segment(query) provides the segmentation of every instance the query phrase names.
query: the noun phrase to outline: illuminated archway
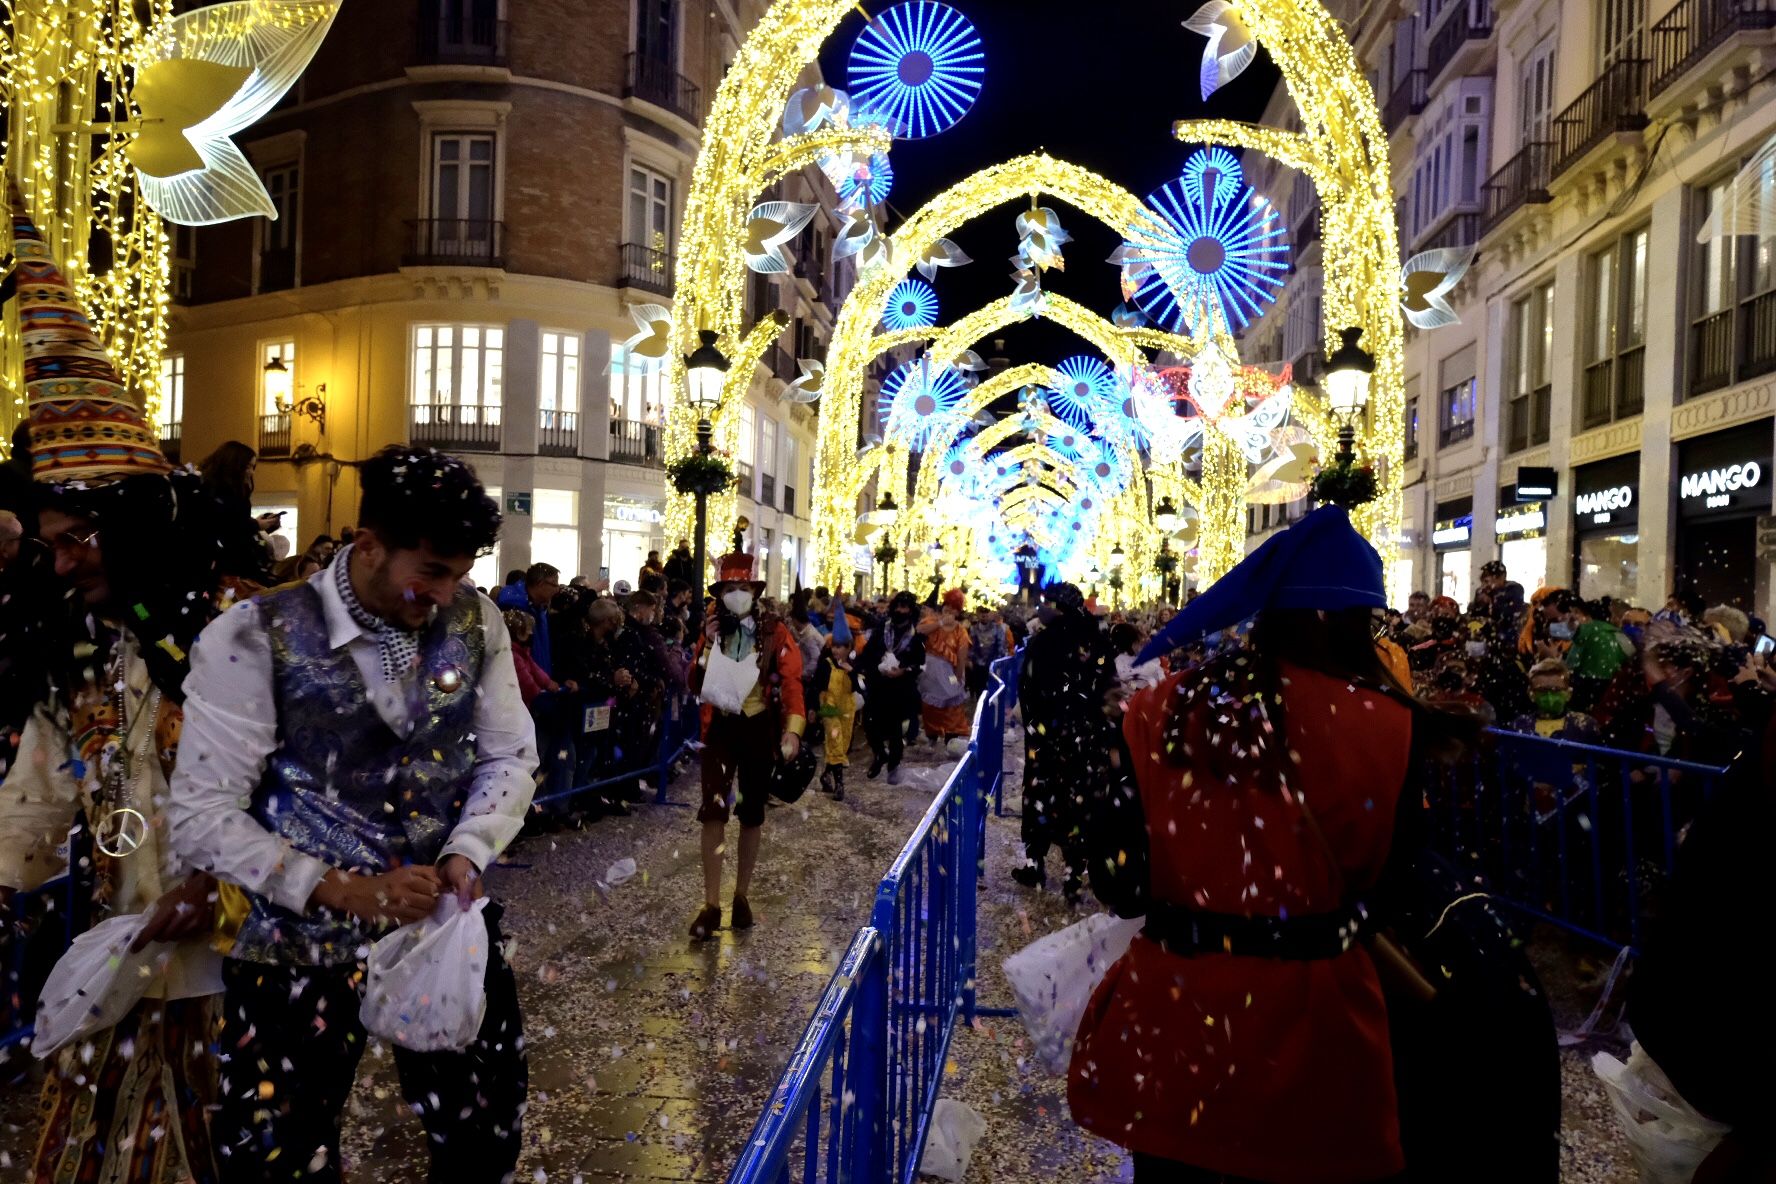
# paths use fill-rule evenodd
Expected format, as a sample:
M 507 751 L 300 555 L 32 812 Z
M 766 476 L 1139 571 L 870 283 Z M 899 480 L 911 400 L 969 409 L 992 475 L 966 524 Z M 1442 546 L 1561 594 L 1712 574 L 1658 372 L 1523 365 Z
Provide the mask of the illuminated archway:
M 1323 337 L 1330 349 L 1345 326 L 1361 327 L 1376 362 L 1368 424 L 1359 433 L 1359 451 L 1375 463 L 1381 496 L 1358 517 L 1387 562 L 1393 557 L 1400 513 L 1399 491 L 1403 456 L 1403 331 L 1398 299 L 1401 279 L 1385 136 L 1370 86 L 1341 28 L 1319 0 L 1270 0 L 1239 5 L 1239 15 L 1254 40 L 1268 49 L 1301 116 L 1302 134 L 1224 121 L 1185 121 L 1174 126 L 1179 140 L 1254 149 L 1308 175 L 1322 207 Z M 677 299 L 668 369 L 670 391 L 684 390 L 683 356 L 693 348 L 698 328 L 716 330 L 736 365 L 716 428 L 718 441 L 733 441 L 739 392 L 780 326 L 770 319 L 748 328 L 743 321 L 745 268 L 738 249 L 748 211 L 761 191 L 780 115 L 800 75 L 854 4 L 852 0 L 776 0 L 754 28 L 722 83 L 706 125 L 687 205 L 675 277 Z M 1119 228 L 1149 217 L 1134 196 L 1064 162 L 1038 155 L 998 164 L 950 191 L 964 202 L 933 202 L 892 235 L 890 260 L 917 258 L 907 247 L 942 237 L 935 229 L 1039 189 Z M 855 504 L 838 498 L 855 437 L 867 336 L 854 332 L 855 342 L 829 354 L 814 496 L 817 553 L 822 576 L 841 575 Z M 846 313 L 874 325 L 904 265 L 878 263 L 864 271 Z M 675 399 L 666 433 L 669 456 L 682 456 L 693 447 L 695 415 L 682 399 Z M 731 494 L 712 502 L 711 528 L 721 538 L 735 514 Z M 689 524 L 688 498 L 674 497 L 671 511 L 676 529 Z M 872 128 L 846 134 L 857 140 Z

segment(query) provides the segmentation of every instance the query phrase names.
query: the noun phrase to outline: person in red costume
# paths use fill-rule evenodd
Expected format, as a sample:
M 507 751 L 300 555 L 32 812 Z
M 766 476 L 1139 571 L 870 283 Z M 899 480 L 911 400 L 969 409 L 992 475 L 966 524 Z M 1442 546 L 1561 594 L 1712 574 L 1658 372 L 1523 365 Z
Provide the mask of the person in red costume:
M 1386 674 L 1372 643 L 1371 611 L 1385 604 L 1381 562 L 1338 506 L 1325 506 L 1273 539 L 1179 614 L 1138 656 L 1144 662 L 1256 614 L 1248 645 L 1137 693 L 1126 702 L 1123 733 L 1134 787 L 1100 794 L 1087 827 L 1092 889 L 1118 915 L 1146 917 L 1144 928 L 1098 987 L 1078 1030 L 1067 1083 L 1071 1112 L 1081 1126 L 1134 1151 L 1136 1184 L 1361 1184 L 1402 1179 L 1406 1168 L 1383 970 L 1411 975 L 1415 968 L 1373 932 L 1403 878 L 1395 849 L 1412 849 L 1418 790 L 1407 791 L 1422 745 L 1443 726 Z
M 730 925 L 735 931 L 752 927 L 754 919 L 747 896 L 760 845 L 770 785 L 778 758 L 791 761 L 798 753 L 806 725 L 800 648 L 781 618 L 758 611 L 757 599 L 766 584 L 754 578 L 754 557 L 737 551 L 718 559 L 718 580 L 709 590 L 715 601 L 697 645 L 689 688 L 702 699 L 702 804 L 698 814 L 706 899 L 689 932 L 694 941 L 707 939 L 720 928 L 722 911 L 719 903 L 725 832 L 732 808 L 741 824 Z M 737 805 L 731 790 L 737 780 Z

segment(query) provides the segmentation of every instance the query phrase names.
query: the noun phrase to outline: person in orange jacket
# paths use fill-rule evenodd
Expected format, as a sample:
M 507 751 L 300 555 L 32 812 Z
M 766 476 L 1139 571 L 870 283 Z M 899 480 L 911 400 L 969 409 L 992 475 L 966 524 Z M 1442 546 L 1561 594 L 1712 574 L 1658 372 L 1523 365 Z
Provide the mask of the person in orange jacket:
M 753 556 L 736 551 L 718 560 L 718 581 L 709 589 L 714 600 L 697 647 L 689 688 L 702 699 L 702 804 L 698 814 L 706 902 L 689 929 L 693 939 L 705 940 L 721 927 L 720 893 L 725 829 L 732 812 L 738 814 L 741 826 L 730 926 L 737 931 L 752 927 L 754 920 L 747 896 L 760 845 L 769 789 L 778 759 L 792 760 L 799 752 L 806 724 L 800 647 L 780 617 L 757 612 L 757 600 L 766 582 L 754 579 Z M 731 791 L 738 780 L 738 802 Z

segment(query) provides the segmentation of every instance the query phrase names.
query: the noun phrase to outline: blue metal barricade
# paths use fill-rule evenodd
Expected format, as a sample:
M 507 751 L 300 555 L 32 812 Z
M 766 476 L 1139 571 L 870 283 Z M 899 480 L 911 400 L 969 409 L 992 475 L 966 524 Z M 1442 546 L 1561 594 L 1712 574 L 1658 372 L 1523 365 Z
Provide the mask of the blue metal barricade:
M 1645 895 L 1673 870 L 1679 832 L 1719 786 L 1727 770 L 1679 760 L 1493 729 L 1474 761 L 1437 769 L 1428 784 L 1427 805 L 1432 845 L 1467 875 L 1478 877 L 1499 900 L 1528 915 L 1612 947 L 1639 946 Z
M 728 1184 L 783 1184 L 791 1179 L 826 1184 L 912 1184 L 927 1133 L 955 1024 L 975 1015 L 976 901 L 988 798 L 1002 783 L 1004 726 L 1015 689 L 1016 655 L 994 663 L 988 689 L 977 704 L 970 745 L 880 883 L 869 924 L 859 929 L 757 1123 Z
M 687 694 L 673 694 L 664 699 L 659 729 L 659 743 L 653 759 L 649 764 L 626 768 L 615 774 L 582 781 L 579 776 L 568 777 L 570 784 L 567 788 L 536 794 L 532 805 L 543 805 L 572 799 L 598 790 L 627 784 L 641 777 L 652 777 L 655 782 L 654 805 L 682 805 L 669 800 L 669 784 L 674 764 L 694 749 L 700 738 L 700 716 L 697 699 Z M 605 761 L 595 753 L 587 760 L 579 750 L 591 733 L 583 733 L 576 745 L 576 764 L 583 770 L 594 770 Z M 559 759 L 559 753 L 547 753 L 545 757 Z

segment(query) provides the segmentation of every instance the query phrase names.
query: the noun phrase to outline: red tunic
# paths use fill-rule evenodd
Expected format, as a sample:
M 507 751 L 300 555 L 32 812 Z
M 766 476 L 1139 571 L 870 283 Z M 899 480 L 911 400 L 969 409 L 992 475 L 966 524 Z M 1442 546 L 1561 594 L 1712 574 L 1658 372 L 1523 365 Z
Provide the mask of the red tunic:
M 1126 956 L 1110 969 L 1083 1016 L 1070 1066 L 1069 1100 L 1073 1116 L 1085 1128 L 1136 1151 L 1270 1184 L 1341 1184 L 1385 1178 L 1403 1170 L 1385 1002 L 1369 953 L 1359 945 L 1330 960 L 1296 961 L 1215 954 L 1183 959 L 1138 936 Z M 1180 677 L 1175 675 L 1129 701 L 1124 725 L 1150 838 L 1152 898 L 1207 912 L 1272 915 L 1329 912 L 1341 905 L 1322 846 L 1275 785 L 1202 784 L 1162 755 L 1165 717 Z M 1290 785 L 1304 794 L 1344 873 L 1347 896 L 1372 884 L 1385 862 L 1409 757 L 1411 711 L 1398 702 L 1317 673 L 1285 666 L 1283 693 L 1290 746 L 1299 757 Z

